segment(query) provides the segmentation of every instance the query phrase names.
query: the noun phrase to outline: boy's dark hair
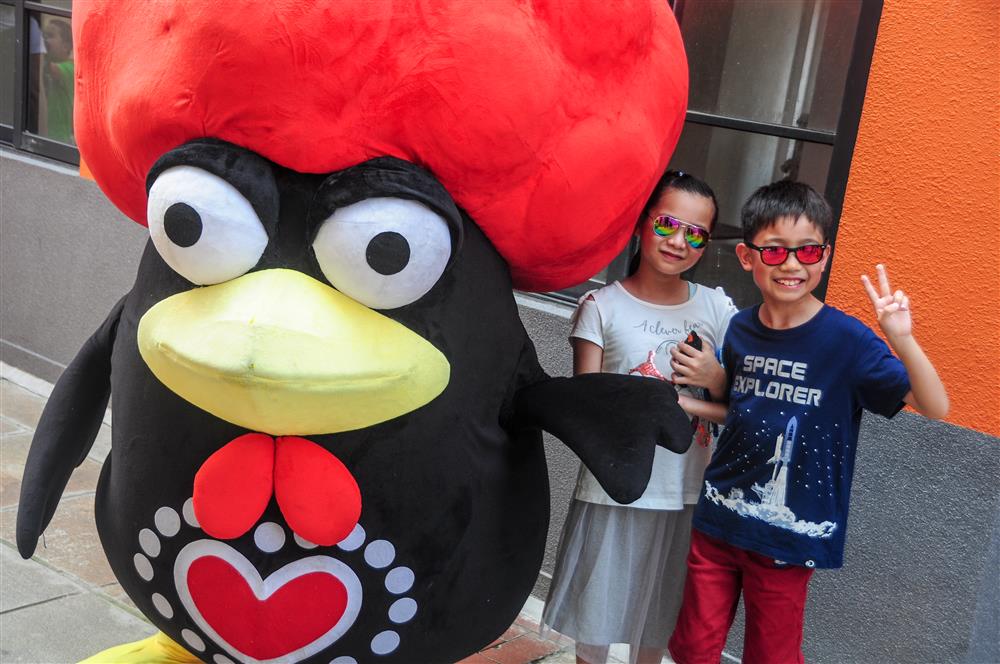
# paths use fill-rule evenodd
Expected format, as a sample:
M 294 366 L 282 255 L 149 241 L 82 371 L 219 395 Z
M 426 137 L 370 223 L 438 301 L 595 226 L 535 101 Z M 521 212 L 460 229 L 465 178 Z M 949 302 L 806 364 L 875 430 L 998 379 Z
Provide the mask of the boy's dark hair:
M 744 240 L 750 243 L 758 232 L 772 225 L 780 218 L 789 217 L 796 219 L 803 215 L 820 231 L 824 242 L 829 241 L 833 231 L 833 212 L 827 201 L 815 190 L 806 183 L 782 180 L 759 188 L 754 192 L 743 206 L 741 212 L 741 222 Z
M 668 190 L 673 189 L 709 198 L 713 205 L 713 214 L 709 230 L 714 229 L 719 215 L 719 206 L 714 192 L 706 182 L 684 171 L 668 170 L 660 178 L 643 208 L 638 223 L 642 223 L 648 218 L 650 211 Z M 636 251 L 631 258 L 626 275 L 630 276 L 637 271 L 640 259 L 641 251 Z

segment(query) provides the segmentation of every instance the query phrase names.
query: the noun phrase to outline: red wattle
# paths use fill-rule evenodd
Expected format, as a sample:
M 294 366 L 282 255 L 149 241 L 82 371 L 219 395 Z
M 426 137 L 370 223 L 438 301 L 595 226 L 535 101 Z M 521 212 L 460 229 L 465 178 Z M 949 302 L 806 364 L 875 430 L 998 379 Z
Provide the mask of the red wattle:
M 319 545 L 333 545 L 344 539 L 357 524 L 361 511 L 361 498 L 359 488 L 351 473 L 339 459 L 319 445 L 300 437 L 287 436 L 277 438 L 274 477 L 274 490 L 279 507 L 289 526 L 304 539 Z
M 195 515 L 203 531 L 218 539 L 233 539 L 249 531 L 262 515 L 271 497 L 274 475 L 275 443 L 269 435 L 258 433 L 251 433 L 240 436 L 213 453 L 204 463 L 195 475 L 194 483 L 193 504 Z

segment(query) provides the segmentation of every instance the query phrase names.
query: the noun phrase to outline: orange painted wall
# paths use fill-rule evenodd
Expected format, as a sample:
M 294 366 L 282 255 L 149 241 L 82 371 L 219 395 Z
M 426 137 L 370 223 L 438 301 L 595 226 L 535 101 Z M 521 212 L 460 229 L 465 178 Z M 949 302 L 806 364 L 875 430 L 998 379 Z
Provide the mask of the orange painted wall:
M 948 422 L 1000 436 L 1000 46 L 997 4 L 989 0 L 885 0 L 836 246 L 827 301 L 857 316 L 878 329 L 858 277 L 864 270 L 873 275 L 875 262 L 885 262 L 894 286 L 911 295 L 916 337 L 931 358 L 946 384 L 952 407 Z

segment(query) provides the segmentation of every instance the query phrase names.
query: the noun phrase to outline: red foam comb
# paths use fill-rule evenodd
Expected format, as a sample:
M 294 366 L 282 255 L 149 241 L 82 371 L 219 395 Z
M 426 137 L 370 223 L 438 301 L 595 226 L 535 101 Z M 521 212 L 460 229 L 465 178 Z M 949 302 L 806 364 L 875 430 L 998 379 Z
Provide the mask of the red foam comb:
M 625 245 L 647 195 L 670 157 L 682 126 L 687 90 L 687 68 L 682 39 L 665 0 L 534 0 L 375 2 L 368 0 L 239 0 L 193 3 L 186 0 L 85 0 L 74 4 L 74 40 L 76 47 L 76 137 L 82 154 L 100 187 L 123 212 L 142 224 L 146 215 L 145 178 L 150 167 L 161 154 L 191 139 L 210 136 L 244 146 L 281 165 L 302 172 L 329 172 L 384 154 L 407 159 L 430 169 L 479 225 L 510 264 L 516 287 L 535 291 L 568 286 L 595 274 Z

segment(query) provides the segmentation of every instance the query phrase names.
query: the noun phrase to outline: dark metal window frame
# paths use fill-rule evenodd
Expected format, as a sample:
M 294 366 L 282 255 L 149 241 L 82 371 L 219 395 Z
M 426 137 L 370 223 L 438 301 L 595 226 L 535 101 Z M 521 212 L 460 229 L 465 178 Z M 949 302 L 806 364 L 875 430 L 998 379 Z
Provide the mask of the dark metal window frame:
M 884 0 L 861 0 L 857 26 L 845 81 L 845 89 L 835 132 L 756 121 L 695 111 L 687 111 L 686 122 L 727 129 L 832 146 L 832 151 L 824 194 L 834 211 L 834 224 L 832 241 L 836 239 L 868 81 Z M 563 302 L 573 302 L 585 291 L 604 286 L 601 282 L 591 279 L 578 286 L 544 295 Z M 619 255 L 608 268 L 608 282 L 624 276 L 628 260 Z M 832 259 L 814 294 L 821 299 L 825 299 Z M 679 22 L 684 0 L 677 0 L 671 3 Z M 636 241 L 632 239 L 624 255 L 635 251 Z
M 0 142 L 21 151 L 46 157 L 75 165 L 80 163 L 78 148 L 60 142 L 26 132 L 25 128 L 28 109 L 28 85 L 27 58 L 30 38 L 28 12 L 38 12 L 70 19 L 72 11 L 29 0 L 0 0 L 0 5 L 13 7 L 15 20 L 15 47 L 13 72 L 14 90 L 0 91 L 3 94 L 13 94 L 13 105 L 14 113 L 12 126 L 0 124 Z

